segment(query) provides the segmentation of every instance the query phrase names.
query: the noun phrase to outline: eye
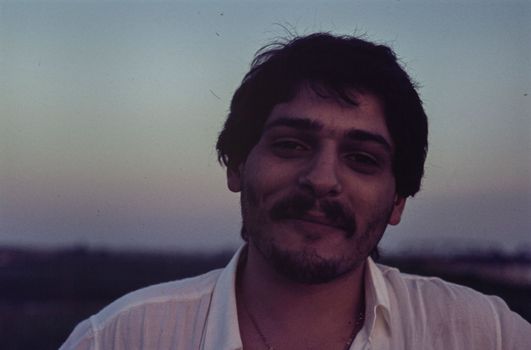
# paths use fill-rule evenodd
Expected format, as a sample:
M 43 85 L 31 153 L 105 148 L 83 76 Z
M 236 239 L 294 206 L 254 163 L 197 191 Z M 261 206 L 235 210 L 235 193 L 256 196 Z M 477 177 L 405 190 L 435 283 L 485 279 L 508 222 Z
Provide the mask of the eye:
M 290 158 L 302 156 L 304 154 L 309 150 L 308 146 L 301 142 L 296 140 L 279 140 L 272 143 L 271 146 L 273 153 L 281 157 L 286 158 Z
M 363 173 L 372 173 L 376 171 L 379 167 L 379 162 L 376 157 L 375 157 L 370 154 L 362 152 L 358 152 L 354 153 L 351 153 L 346 156 L 347 165 L 354 170 L 359 171 Z
M 355 153 L 348 156 L 349 160 L 359 163 L 368 164 L 372 164 L 376 165 L 377 163 L 373 156 L 363 153 Z

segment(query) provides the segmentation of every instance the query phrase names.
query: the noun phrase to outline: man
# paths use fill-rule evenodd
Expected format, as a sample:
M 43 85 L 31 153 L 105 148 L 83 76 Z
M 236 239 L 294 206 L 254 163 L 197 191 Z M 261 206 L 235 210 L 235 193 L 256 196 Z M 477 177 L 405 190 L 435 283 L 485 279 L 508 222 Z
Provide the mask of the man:
M 233 98 L 229 116 L 216 144 L 220 160 L 227 166 L 228 189 L 241 193 L 242 236 L 246 242 L 226 268 L 190 279 L 149 287 L 121 298 L 76 328 L 62 348 L 67 349 L 250 349 L 523 349 L 531 345 L 531 326 L 496 297 L 491 297 L 437 279 L 406 275 L 392 268 L 376 265 L 371 258 L 388 224 L 399 224 L 408 197 L 419 191 L 427 147 L 427 119 L 415 88 L 389 48 L 356 38 L 318 33 L 265 47 L 257 56 Z

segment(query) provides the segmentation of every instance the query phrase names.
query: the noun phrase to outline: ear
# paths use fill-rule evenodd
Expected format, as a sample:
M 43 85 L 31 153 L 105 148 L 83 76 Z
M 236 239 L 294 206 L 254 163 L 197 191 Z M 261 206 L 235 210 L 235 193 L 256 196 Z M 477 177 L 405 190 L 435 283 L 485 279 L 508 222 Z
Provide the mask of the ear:
M 406 198 L 401 196 L 395 195 L 392 212 L 389 219 L 389 224 L 392 225 L 396 225 L 400 223 L 402 213 L 405 207 L 406 202 Z
M 228 166 L 227 169 L 227 185 L 230 191 L 235 192 L 240 192 L 242 188 L 242 183 L 241 185 L 243 167 L 242 164 L 241 164 L 236 167 L 232 166 Z

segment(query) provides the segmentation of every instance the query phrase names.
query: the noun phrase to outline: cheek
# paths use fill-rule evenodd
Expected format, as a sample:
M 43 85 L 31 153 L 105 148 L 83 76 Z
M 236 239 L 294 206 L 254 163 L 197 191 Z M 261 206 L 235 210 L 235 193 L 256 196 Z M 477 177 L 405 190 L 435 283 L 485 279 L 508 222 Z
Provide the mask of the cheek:
M 297 174 L 292 168 L 278 162 L 272 162 L 262 157 L 257 161 L 254 157 L 250 157 L 246 165 L 244 183 L 250 203 L 256 205 L 260 204 L 271 205 L 271 201 L 277 200 L 284 195 L 294 190 L 297 185 Z
M 390 183 L 380 183 L 376 184 L 372 183 L 357 183 L 359 184 L 350 190 L 350 201 L 355 213 L 357 213 L 361 216 L 365 215 L 368 217 L 380 216 L 385 213 L 389 212 L 389 208 L 392 208 L 395 196 L 394 185 Z
M 249 205 L 255 208 L 258 207 L 263 207 L 264 203 L 268 197 L 271 191 L 270 176 L 267 171 L 267 169 L 251 166 L 254 164 L 250 163 L 248 169 L 246 170 L 243 185 L 243 189 L 242 194 Z
M 245 185 L 242 191 L 242 197 L 243 201 L 247 203 L 249 206 L 253 207 L 257 207 L 259 203 L 259 198 L 258 194 L 254 188 L 248 185 Z

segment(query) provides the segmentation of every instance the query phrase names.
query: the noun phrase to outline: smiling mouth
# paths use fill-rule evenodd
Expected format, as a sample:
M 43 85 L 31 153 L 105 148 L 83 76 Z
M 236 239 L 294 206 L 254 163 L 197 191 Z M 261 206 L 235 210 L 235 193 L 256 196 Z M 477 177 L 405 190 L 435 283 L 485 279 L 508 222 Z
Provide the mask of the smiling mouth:
M 330 220 L 323 216 L 313 215 L 303 215 L 303 216 L 290 219 L 292 220 L 301 221 L 299 222 L 305 223 L 322 226 L 328 228 L 345 231 L 347 230 L 346 227 Z

